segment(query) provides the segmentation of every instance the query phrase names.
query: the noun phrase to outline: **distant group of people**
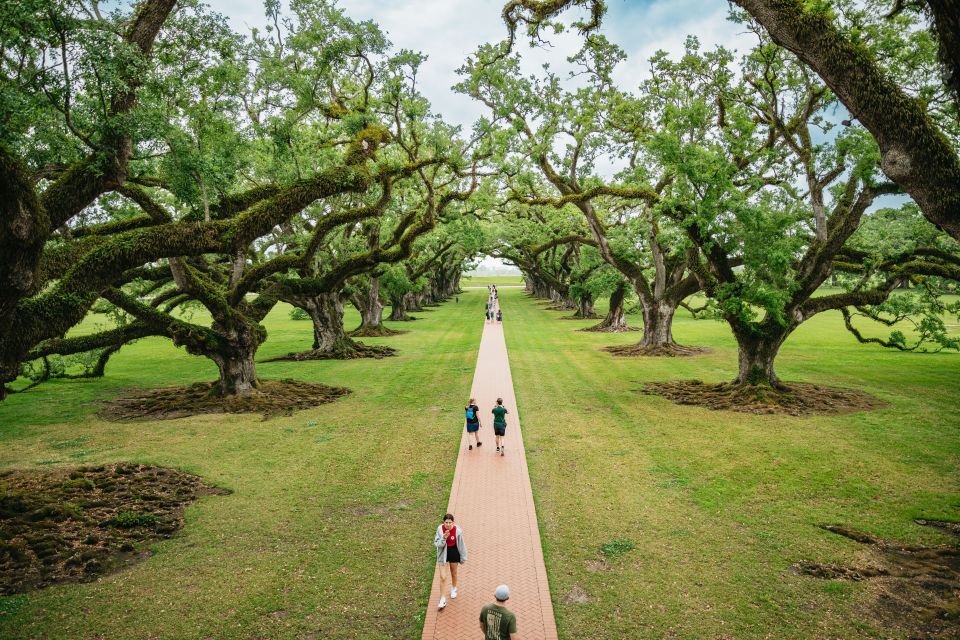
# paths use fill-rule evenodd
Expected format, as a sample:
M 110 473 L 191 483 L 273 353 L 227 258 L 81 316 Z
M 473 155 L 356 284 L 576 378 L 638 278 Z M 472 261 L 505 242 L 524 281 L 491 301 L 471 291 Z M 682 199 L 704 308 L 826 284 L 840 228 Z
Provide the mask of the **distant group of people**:
M 502 311 L 499 306 L 498 299 L 498 293 L 495 285 L 488 285 L 488 300 L 486 304 L 485 317 L 485 321 L 492 324 L 495 319 L 497 323 L 502 323 Z
M 444 609 L 447 604 L 447 584 L 448 570 L 451 586 L 448 597 L 452 600 L 458 597 L 458 568 L 467 561 L 467 549 L 461 527 L 456 524 L 453 514 L 447 513 L 438 527 L 434 539 L 437 563 L 440 567 L 440 599 L 437 608 Z M 494 602 L 484 605 L 480 611 L 479 622 L 485 640 L 512 640 L 516 631 L 516 615 L 504 605 L 510 597 L 509 587 L 502 583 L 494 590 Z M 467 434 L 468 451 L 482 446 L 479 433 L 481 428 L 480 411 L 475 398 L 471 398 L 465 409 L 465 423 Z M 503 405 L 503 399 L 498 397 L 492 411 L 496 450 L 494 455 L 505 456 L 506 415 L 510 412 Z

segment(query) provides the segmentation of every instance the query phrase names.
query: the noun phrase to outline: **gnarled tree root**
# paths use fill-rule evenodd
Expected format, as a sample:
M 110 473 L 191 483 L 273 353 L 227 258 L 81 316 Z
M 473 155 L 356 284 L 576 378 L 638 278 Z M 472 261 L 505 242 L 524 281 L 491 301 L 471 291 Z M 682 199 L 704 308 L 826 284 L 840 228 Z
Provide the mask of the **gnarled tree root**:
M 13 470 L 0 473 L 0 595 L 23 593 L 64 582 L 88 582 L 150 556 L 149 546 L 159 540 L 169 538 L 184 525 L 183 512 L 186 505 L 205 495 L 225 495 L 230 492 L 206 484 L 198 477 L 175 469 L 146 465 L 122 463 L 89 467 L 59 468 L 51 471 Z
M 862 566 L 850 567 L 829 563 L 802 561 L 796 563 L 790 568 L 796 573 L 821 579 L 859 581 L 868 581 L 872 584 L 868 592 L 871 601 L 865 610 L 873 622 L 888 628 L 901 629 L 909 638 L 956 638 L 960 629 L 960 602 L 956 599 L 960 589 L 960 549 L 955 545 L 926 546 L 922 545 L 906 545 L 880 539 L 863 532 L 845 526 L 823 525 L 823 529 L 851 539 L 870 548 L 869 558 Z M 917 519 L 918 524 L 935 527 L 957 535 L 960 531 L 960 523 Z
M 277 381 L 261 380 L 256 389 L 243 395 L 231 396 L 220 396 L 216 383 L 199 383 L 184 387 L 163 388 L 142 392 L 105 402 L 97 415 L 109 420 L 171 419 L 211 413 L 263 413 L 265 418 L 274 415 L 290 414 L 295 410 L 305 409 L 329 402 L 349 393 L 349 389 L 287 379 Z
M 885 407 L 885 402 L 861 391 L 801 383 L 792 383 L 779 390 L 765 385 L 738 384 L 732 383 L 706 384 L 698 380 L 684 380 L 667 382 L 647 383 L 641 391 L 647 394 L 665 397 L 677 404 L 701 406 L 708 408 L 758 414 L 781 414 L 797 416 L 842 414 Z
M 665 345 L 655 346 L 646 346 L 638 344 L 615 345 L 602 348 L 601 350 L 612 354 L 616 356 L 627 357 L 681 357 L 701 355 L 710 352 L 709 348 L 679 345 L 674 343 Z

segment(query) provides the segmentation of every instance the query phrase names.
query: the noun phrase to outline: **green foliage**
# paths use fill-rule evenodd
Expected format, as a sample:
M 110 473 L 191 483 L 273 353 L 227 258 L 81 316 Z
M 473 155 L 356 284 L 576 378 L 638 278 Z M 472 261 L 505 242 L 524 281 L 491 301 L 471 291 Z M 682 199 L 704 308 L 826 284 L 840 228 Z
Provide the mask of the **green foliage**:
M 300 321 L 307 321 L 311 320 L 310 315 L 303 309 L 299 307 L 292 307 L 288 315 L 291 320 Z
M 125 511 L 117 514 L 109 523 L 120 528 L 148 527 L 158 523 L 158 517 L 152 513 L 146 513 L 131 511 Z

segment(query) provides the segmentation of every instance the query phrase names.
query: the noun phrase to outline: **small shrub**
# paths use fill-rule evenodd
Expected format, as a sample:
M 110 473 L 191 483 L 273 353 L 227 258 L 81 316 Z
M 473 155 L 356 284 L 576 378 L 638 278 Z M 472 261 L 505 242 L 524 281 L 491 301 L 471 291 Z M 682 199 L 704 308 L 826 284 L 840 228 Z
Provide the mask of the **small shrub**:
M 290 312 L 289 316 L 291 320 L 310 320 L 310 316 L 304 309 L 297 307 L 293 307 Z
M 149 513 L 142 513 L 131 511 L 125 511 L 120 513 L 111 520 L 111 524 L 120 528 L 131 528 L 139 526 L 150 526 L 157 523 L 158 518 L 155 514 Z

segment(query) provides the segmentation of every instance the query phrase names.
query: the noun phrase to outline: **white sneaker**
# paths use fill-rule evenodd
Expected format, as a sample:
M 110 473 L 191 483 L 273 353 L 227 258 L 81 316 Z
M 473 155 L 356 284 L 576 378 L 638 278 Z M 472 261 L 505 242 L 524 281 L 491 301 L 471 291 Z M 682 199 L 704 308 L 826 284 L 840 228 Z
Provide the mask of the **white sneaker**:
M 457 596 L 457 594 L 458 592 L 456 587 L 453 587 L 451 591 L 450 597 L 451 599 L 455 599 Z
M 446 604 L 446 598 L 442 596 L 439 602 L 438 608 L 441 609 L 445 608 Z

